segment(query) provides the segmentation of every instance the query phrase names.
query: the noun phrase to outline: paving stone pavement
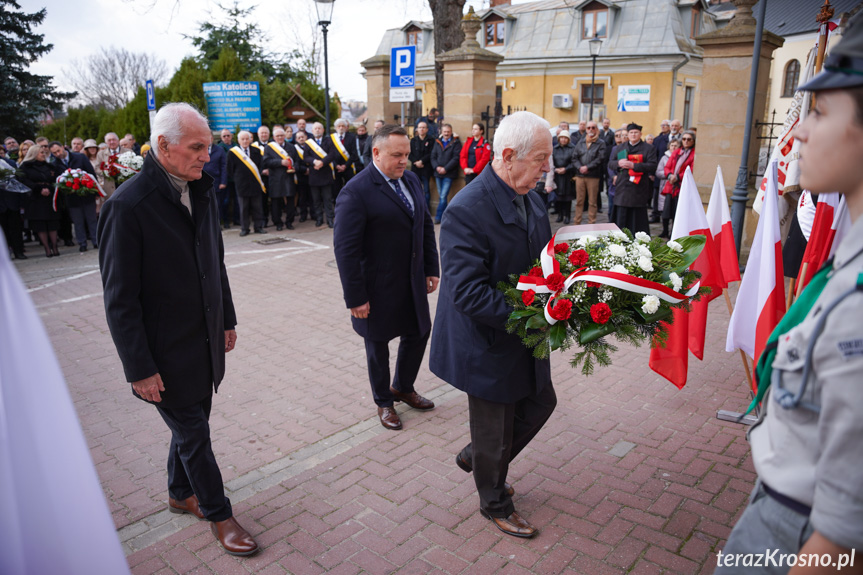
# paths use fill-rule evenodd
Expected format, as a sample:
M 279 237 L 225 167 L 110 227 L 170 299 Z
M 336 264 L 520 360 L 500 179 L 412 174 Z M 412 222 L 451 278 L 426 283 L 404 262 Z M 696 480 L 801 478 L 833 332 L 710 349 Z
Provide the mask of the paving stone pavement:
M 262 237 L 288 240 L 263 246 L 258 235 L 239 239 L 237 228 L 224 232 L 227 265 L 239 321 L 237 349 L 227 356 L 227 375 L 215 399 L 211 421 L 213 445 L 237 517 L 264 548 L 257 556 L 243 559 L 226 556 L 202 521 L 168 514 L 165 464 L 170 433 L 153 408 L 132 397 L 106 326 L 96 252 L 61 247 L 61 258 L 44 259 L 35 244 L 28 244 L 31 259 L 15 262 L 47 327 L 66 379 L 133 574 L 240 573 L 576 573 L 581 575 L 676 573 L 712 573 L 716 555 L 744 506 L 755 478 L 743 427 L 715 419 L 716 409 L 740 410 L 749 402 L 738 355 L 723 351 L 729 313 L 719 299 L 711 308 L 704 362 L 691 358 L 689 384 L 681 391 L 648 369 L 648 350 L 621 345 L 612 365 L 587 378 L 569 367 L 566 355 L 554 354 L 551 367 L 559 404 L 549 423 L 510 467 L 517 510 L 541 529 L 536 539 L 519 540 L 503 535 L 479 515 L 473 479 L 454 465 L 454 455 L 469 439 L 467 397 L 432 375 L 424 363 L 416 388 L 437 403 L 435 411 L 420 412 L 398 405 L 406 429 L 396 433 L 380 427 L 370 393 L 362 341 L 351 329 L 334 261 L 331 230 L 305 222 L 292 231 Z

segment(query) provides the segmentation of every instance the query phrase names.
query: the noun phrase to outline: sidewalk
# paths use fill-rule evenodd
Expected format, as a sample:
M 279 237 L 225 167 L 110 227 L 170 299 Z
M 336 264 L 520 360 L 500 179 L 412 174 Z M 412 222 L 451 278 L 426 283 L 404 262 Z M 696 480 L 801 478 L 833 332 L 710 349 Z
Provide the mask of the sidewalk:
M 227 375 L 215 399 L 211 421 L 214 449 L 239 522 L 254 534 L 264 550 L 247 560 L 226 556 L 203 521 L 168 513 L 165 469 L 169 432 L 154 409 L 132 397 L 105 322 L 96 252 L 65 248 L 60 258 L 45 259 L 29 244 L 30 259 L 16 264 L 45 322 L 67 380 L 133 573 L 491 573 L 712 573 L 717 556 L 755 481 L 743 426 L 714 419 L 717 409 L 743 410 L 749 402 L 739 355 L 723 352 L 728 313 L 720 300 L 711 307 L 705 361 L 690 360 L 689 383 L 681 392 L 647 368 L 649 350 L 620 345 L 612 366 L 586 379 L 560 353 L 552 356 L 553 379 L 559 402 L 552 419 L 510 468 L 517 510 L 541 529 L 536 539 L 520 540 L 504 535 L 479 515 L 473 479 L 455 466 L 454 455 L 469 439 L 466 396 L 433 376 L 424 364 L 416 389 L 437 403 L 435 411 L 419 412 L 397 404 L 406 429 L 395 433 L 380 426 L 369 388 L 362 340 L 351 329 L 332 252 L 332 232 L 305 222 L 292 231 L 239 238 L 237 229 L 225 231 L 226 261 L 239 320 L 237 349 L 227 356 Z M 255 240 L 287 239 L 264 246 Z

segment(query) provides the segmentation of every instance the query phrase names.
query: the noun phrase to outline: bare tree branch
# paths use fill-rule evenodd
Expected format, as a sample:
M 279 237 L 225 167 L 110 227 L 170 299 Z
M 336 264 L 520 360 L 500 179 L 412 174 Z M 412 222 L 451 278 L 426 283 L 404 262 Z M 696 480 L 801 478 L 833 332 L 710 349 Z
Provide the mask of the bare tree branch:
M 167 67 L 165 61 L 146 53 L 136 53 L 112 46 L 102 52 L 88 57 L 82 61 L 72 60 L 70 69 L 64 69 L 63 74 L 65 78 L 74 88 L 83 102 L 90 105 L 112 109 L 124 107 L 135 95 L 139 87 L 144 85 L 147 79 L 152 79 L 157 85 L 166 79 Z

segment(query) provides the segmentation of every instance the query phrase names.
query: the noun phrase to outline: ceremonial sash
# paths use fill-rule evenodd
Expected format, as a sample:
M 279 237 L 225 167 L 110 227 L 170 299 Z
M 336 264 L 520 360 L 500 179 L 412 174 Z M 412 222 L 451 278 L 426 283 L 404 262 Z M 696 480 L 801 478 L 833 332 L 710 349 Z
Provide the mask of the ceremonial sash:
M 260 150 L 263 155 L 264 149 L 260 144 L 259 142 L 254 142 L 250 145 Z
M 331 139 L 340 155 L 342 156 L 345 161 L 349 161 L 349 154 L 340 139 L 338 133 L 333 133 L 335 134 L 331 134 Z
M 291 159 L 285 150 L 274 141 L 269 143 L 268 146 L 279 155 L 281 159 L 289 161 L 290 165 L 287 169 L 293 169 L 293 163 Z
M 314 139 L 307 139 L 306 143 L 314 153 L 318 155 L 322 160 L 326 158 L 326 154 L 324 150 L 320 147 Z M 334 168 L 331 163 L 330 166 L 334 179 L 335 177 L 335 172 Z
M 261 178 L 261 176 L 257 168 L 253 162 L 247 157 L 239 146 L 234 146 L 230 151 L 234 153 L 254 175 L 261 187 L 266 194 L 266 188 Z
M 295 148 L 300 159 L 304 159 L 304 151 L 301 145 L 296 145 Z

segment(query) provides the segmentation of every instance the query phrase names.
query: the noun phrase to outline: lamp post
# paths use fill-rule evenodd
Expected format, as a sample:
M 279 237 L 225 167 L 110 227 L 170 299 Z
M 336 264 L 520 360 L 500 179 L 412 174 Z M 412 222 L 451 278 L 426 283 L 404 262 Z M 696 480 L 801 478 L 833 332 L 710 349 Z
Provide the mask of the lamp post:
M 321 26 L 323 34 L 324 60 L 325 101 L 325 135 L 329 135 L 330 125 L 330 99 L 328 81 L 328 62 L 327 37 L 328 27 L 332 20 L 332 14 L 335 0 L 314 0 L 318 19 L 318 24 Z
M 593 121 L 593 105 L 595 97 L 595 77 L 596 61 L 600 51 L 603 42 L 596 34 L 595 37 L 588 42 L 589 46 L 590 54 L 593 60 L 592 64 L 591 87 L 590 93 L 591 97 L 590 108 L 588 121 Z

